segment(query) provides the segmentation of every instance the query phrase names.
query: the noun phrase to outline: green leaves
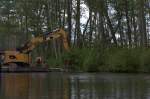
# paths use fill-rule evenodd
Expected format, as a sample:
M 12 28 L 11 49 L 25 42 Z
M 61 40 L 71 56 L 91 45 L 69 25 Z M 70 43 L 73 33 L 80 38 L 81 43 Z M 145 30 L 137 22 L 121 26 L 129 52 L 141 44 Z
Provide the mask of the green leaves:
M 73 69 L 77 71 L 100 72 L 98 71 L 105 72 L 141 72 L 150 72 L 150 60 L 149 62 L 150 56 L 150 50 L 148 49 L 134 48 L 128 49 L 130 48 L 119 48 L 101 49 L 92 48 L 94 49 L 84 48 L 82 48 L 84 49 L 74 49 L 72 53 L 68 54 L 67 55 L 64 59 L 71 59 L 73 62 L 72 66 L 74 67 Z

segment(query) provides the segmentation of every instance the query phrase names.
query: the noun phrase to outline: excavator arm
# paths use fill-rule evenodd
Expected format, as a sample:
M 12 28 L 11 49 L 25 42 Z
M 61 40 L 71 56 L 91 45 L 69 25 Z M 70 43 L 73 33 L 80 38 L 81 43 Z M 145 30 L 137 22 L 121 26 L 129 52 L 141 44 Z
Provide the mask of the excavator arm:
M 37 37 L 32 38 L 31 40 L 26 43 L 21 47 L 19 49 L 20 52 L 24 53 L 28 53 L 32 51 L 38 44 L 52 40 L 54 40 L 58 38 L 62 38 L 63 42 L 63 43 L 65 50 L 69 51 L 69 48 L 67 38 L 67 34 L 64 30 L 60 28 L 60 29 L 55 30 L 51 32 L 41 35 Z

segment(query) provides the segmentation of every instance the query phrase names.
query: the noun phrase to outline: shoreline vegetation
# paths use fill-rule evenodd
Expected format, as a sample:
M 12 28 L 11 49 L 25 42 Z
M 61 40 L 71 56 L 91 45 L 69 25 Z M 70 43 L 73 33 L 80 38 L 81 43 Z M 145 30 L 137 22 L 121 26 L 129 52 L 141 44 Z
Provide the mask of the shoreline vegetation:
M 93 72 L 143 72 L 147 73 L 150 72 L 150 49 L 145 47 L 150 46 L 150 0 L 1 0 L 0 3 L 0 51 L 15 50 L 26 44 L 31 41 L 33 37 L 40 37 L 41 35 L 45 35 L 44 38 L 45 40 L 47 33 L 51 33 L 56 30 L 62 28 L 67 32 L 67 36 L 68 42 L 71 48 L 71 52 L 65 52 L 63 44 L 67 40 L 58 39 L 47 41 L 41 42 L 37 40 L 37 43 L 32 43 L 28 45 L 36 48 L 31 51 L 32 62 L 34 66 L 36 62 L 36 58 L 40 57 L 46 65 L 50 68 L 69 68 L 74 71 Z M 64 66 L 66 60 L 70 60 L 70 65 L 68 67 Z
M 71 53 L 65 53 L 59 58 L 58 59 L 50 58 L 47 59 L 48 64 L 51 64 L 55 66 L 63 66 L 65 60 L 70 60 L 71 62 L 70 68 L 74 71 L 91 72 L 118 72 L 125 73 L 123 72 L 130 73 L 149 73 L 150 71 L 150 49 L 148 48 L 91 48 L 83 48 L 81 49 L 73 49 Z

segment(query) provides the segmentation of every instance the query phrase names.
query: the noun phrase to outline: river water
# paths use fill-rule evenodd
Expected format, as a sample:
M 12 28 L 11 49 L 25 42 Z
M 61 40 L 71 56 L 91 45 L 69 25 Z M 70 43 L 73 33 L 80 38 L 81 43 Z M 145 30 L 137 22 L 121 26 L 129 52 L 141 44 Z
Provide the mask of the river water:
M 148 74 L 125 74 L 105 73 L 76 73 L 72 74 L 60 72 L 54 72 L 50 73 L 1 73 L 0 76 L 0 99 L 150 99 L 150 75 Z

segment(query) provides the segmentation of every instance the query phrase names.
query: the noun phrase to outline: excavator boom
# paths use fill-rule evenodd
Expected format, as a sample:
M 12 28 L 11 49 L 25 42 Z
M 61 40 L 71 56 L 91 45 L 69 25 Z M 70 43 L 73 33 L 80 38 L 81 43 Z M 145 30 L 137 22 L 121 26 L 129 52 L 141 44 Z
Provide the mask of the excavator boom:
M 49 40 L 53 40 L 58 38 L 62 38 L 63 42 L 63 43 L 65 50 L 69 51 L 69 48 L 67 38 L 67 33 L 62 29 L 58 29 L 56 30 L 55 30 L 51 32 L 41 35 L 37 37 L 32 38 L 31 40 L 26 43 L 20 48 L 19 47 L 20 50 L 19 51 L 23 53 L 28 53 L 32 51 L 38 44 L 49 41 Z

